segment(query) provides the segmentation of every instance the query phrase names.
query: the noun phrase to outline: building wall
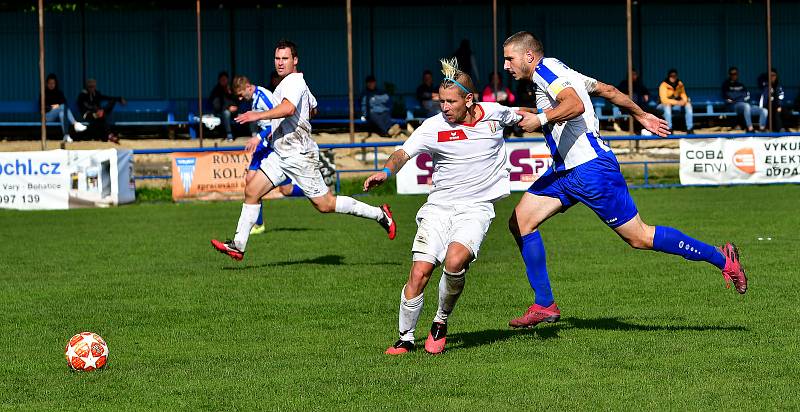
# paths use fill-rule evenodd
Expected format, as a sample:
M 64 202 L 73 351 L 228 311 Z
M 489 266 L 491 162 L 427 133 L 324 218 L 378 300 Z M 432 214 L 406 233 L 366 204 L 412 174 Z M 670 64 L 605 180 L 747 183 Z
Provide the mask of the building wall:
M 623 78 L 626 67 L 625 8 L 621 5 L 515 5 L 500 1 L 497 46 L 492 42 L 491 5 L 430 6 L 426 7 L 366 6 L 354 8 L 354 59 L 356 91 L 361 90 L 364 76 L 374 72 L 380 82 L 391 82 L 399 93 L 413 93 L 425 68 L 437 72 L 438 58 L 451 55 L 463 38 L 469 39 L 477 61 L 478 85 L 484 86 L 493 67 L 493 49 L 498 47 L 498 66 L 502 69 L 501 43 L 507 34 L 523 29 L 532 31 L 543 39 L 547 55 L 557 57 L 577 70 L 615 84 Z M 84 74 L 97 79 L 100 91 L 130 98 L 185 99 L 197 96 L 195 17 L 193 9 L 160 11 L 87 11 L 85 33 L 82 37 L 80 12 L 46 13 L 46 71 L 57 73 L 68 99 L 78 94 Z M 347 91 L 346 35 L 344 7 L 286 7 L 280 8 L 202 10 L 203 96 L 208 94 L 219 70 L 242 72 L 258 82 L 267 82 L 272 68 L 272 47 L 279 38 L 289 38 L 299 44 L 301 68 L 317 96 L 345 96 Z M 684 5 L 639 5 L 641 55 L 634 57 L 647 85 L 654 91 L 668 68 L 676 67 L 691 93 L 715 93 L 731 64 L 739 66 L 743 83 L 754 89 L 757 75 L 765 71 L 765 36 L 763 4 L 740 4 L 724 6 L 718 4 Z M 36 13 L 0 13 L 1 77 L 0 100 L 35 99 L 38 94 L 38 34 Z M 792 40 L 800 37 L 800 3 L 780 2 L 773 7 L 773 63 L 780 71 L 782 82 L 791 89 L 800 86 L 800 53 Z M 86 67 L 82 64 L 85 41 Z

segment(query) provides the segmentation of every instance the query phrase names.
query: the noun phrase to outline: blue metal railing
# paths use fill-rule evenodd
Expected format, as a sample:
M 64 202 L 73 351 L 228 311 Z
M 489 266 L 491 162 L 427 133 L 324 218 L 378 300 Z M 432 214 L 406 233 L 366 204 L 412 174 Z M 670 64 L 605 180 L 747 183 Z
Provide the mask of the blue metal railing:
M 336 170 L 336 177 L 335 188 L 336 192 L 340 192 L 341 186 L 341 175 L 347 173 L 366 173 L 380 170 L 379 153 L 379 148 L 401 146 L 405 141 L 398 141 L 394 142 L 350 143 L 319 144 L 320 149 L 371 149 L 373 157 L 373 169 L 348 169 Z M 633 135 L 623 136 L 604 136 L 603 140 L 608 144 L 613 141 L 640 141 L 663 140 L 698 139 L 720 138 L 729 139 L 747 137 L 773 137 L 794 136 L 798 133 L 741 133 L 739 134 L 713 134 L 673 135 L 666 137 Z M 670 184 L 650 184 L 650 165 L 669 164 L 679 164 L 679 159 L 669 160 L 620 161 L 620 165 L 641 165 L 643 169 L 643 183 L 639 185 L 628 185 L 632 188 L 676 187 L 682 185 L 678 183 Z M 244 146 L 230 146 L 226 147 L 192 148 L 140 149 L 133 150 L 134 155 L 159 154 L 167 154 L 179 152 L 187 152 L 192 153 L 201 152 L 238 151 L 244 150 Z M 544 138 L 515 138 L 505 140 L 509 143 L 526 142 L 539 143 L 545 142 Z M 138 180 L 172 179 L 172 175 L 146 175 L 134 177 Z

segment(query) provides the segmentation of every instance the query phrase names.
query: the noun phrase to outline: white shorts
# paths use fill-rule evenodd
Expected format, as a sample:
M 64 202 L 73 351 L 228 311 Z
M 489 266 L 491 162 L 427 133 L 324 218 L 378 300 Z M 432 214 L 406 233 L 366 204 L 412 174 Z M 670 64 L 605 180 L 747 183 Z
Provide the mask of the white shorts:
M 472 204 L 458 205 L 443 205 L 427 203 L 422 206 L 416 216 L 418 228 L 412 247 L 413 261 L 424 261 L 437 265 L 444 262 L 448 247 L 453 242 L 457 242 L 468 248 L 472 252 L 473 262 L 477 257 L 481 244 L 495 215 L 493 204 L 489 202 L 481 202 Z
M 316 150 L 303 154 L 298 154 L 285 157 L 281 157 L 273 151 L 261 162 L 260 169 L 275 186 L 290 177 L 293 183 L 302 189 L 306 197 L 310 198 L 314 198 L 322 196 L 328 193 L 329 189 L 325 183 L 320 170 L 319 154 Z

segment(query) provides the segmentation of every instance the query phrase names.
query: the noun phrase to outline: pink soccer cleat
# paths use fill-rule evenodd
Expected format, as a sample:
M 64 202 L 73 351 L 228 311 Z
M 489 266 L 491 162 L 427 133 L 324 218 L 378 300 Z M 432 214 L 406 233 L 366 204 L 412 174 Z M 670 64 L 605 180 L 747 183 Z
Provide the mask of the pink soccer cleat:
M 386 231 L 389 239 L 394 240 L 396 236 L 396 224 L 393 218 L 391 210 L 389 204 L 384 204 L 380 207 L 384 214 L 384 215 L 378 222 Z
M 552 323 L 557 322 L 560 318 L 560 311 L 556 304 L 554 303 L 547 307 L 540 306 L 534 303 L 527 310 L 523 316 L 511 320 L 508 325 L 514 328 L 531 328 L 542 322 L 547 323 Z
M 443 352 L 445 348 L 447 330 L 447 326 L 445 323 L 433 322 L 431 329 L 425 343 L 425 351 L 431 354 L 439 354 Z
M 726 257 L 726 262 L 725 267 L 721 272 L 726 283 L 726 287 L 729 288 L 732 281 L 737 292 L 741 294 L 745 294 L 747 290 L 748 281 L 739 259 L 739 252 L 737 247 L 731 243 L 726 243 L 721 249 L 722 254 Z
M 211 241 L 212 246 L 218 251 L 230 257 L 235 260 L 239 261 L 243 260 L 244 252 L 239 250 L 234 244 L 235 243 L 231 240 L 224 242 L 219 241 L 213 238 Z
M 402 355 L 410 352 L 414 350 L 415 346 L 414 342 L 410 341 L 398 340 L 395 344 L 389 347 L 385 352 L 385 354 L 392 355 Z

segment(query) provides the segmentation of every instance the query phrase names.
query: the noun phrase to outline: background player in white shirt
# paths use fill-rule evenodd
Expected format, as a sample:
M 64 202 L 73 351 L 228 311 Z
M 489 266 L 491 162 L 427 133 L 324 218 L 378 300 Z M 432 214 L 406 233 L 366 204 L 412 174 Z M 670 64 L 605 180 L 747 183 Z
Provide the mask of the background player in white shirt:
M 272 132 L 271 121 L 264 120 L 257 122 L 258 132 L 246 144 L 245 151 L 251 154 L 251 161 L 245 178 L 246 184 L 250 184 L 254 176 L 258 171 L 262 162 L 272 150 L 269 139 Z M 262 112 L 272 109 L 275 105 L 272 93 L 266 88 L 252 84 L 246 76 L 238 76 L 233 79 L 233 91 L 240 100 L 251 100 L 251 111 Z M 257 221 L 251 230 L 250 234 L 260 234 L 265 232 L 265 227 L 263 223 L 263 200 L 260 205 Z M 296 191 L 289 178 L 278 184 L 278 190 L 285 196 L 290 196 Z
M 670 227 L 646 225 L 640 217 L 616 159 L 609 147 L 604 144 L 598 132 L 598 123 L 588 93 L 600 95 L 625 108 L 647 129 L 660 136 L 666 136 L 668 128 L 665 121 L 648 114 L 613 87 L 591 79 L 571 69 L 556 59 L 544 57 L 542 43 L 530 32 L 518 32 L 504 42 L 504 68 L 517 79 L 531 79 L 534 83 L 539 114 L 520 113 L 524 118 L 519 124 L 528 132 L 541 127 L 553 158 L 553 166 L 534 182 L 517 205 L 509 223 L 510 228 L 518 243 L 536 300 L 521 317 L 510 320 L 511 327 L 531 327 L 542 322 L 556 322 L 560 317 L 560 311 L 553 298 L 546 266 L 545 252 L 538 226 L 558 212 L 563 212 L 575 203 L 582 203 L 589 207 L 631 247 L 679 255 L 688 260 L 708 262 L 720 269 L 726 282 L 732 282 L 739 293 L 746 293 L 747 279 L 739 261 L 738 249 L 730 242 L 718 248 L 690 237 Z
M 277 104 L 273 109 L 262 112 L 251 111 L 240 115 L 235 119 L 238 123 L 267 120 L 271 120 L 273 131 L 271 141 L 273 151 L 262 161 L 259 170 L 263 173 L 256 173 L 246 187 L 245 198 L 234 239 L 224 242 L 213 239 L 211 244 L 219 251 L 236 260 L 242 260 L 250 233 L 258 215 L 260 199 L 288 177 L 301 189 L 317 210 L 323 213 L 344 213 L 375 220 L 386 230 L 390 239 L 395 239 L 396 227 L 387 204 L 377 207 L 371 206 L 347 196 L 335 196 L 331 194 L 319 169 L 319 148 L 311 136 L 310 115 L 316 103 L 308 88 L 302 74 L 296 71 L 298 60 L 296 44 L 282 39 L 275 47 L 275 68 L 281 80 L 273 95 Z M 254 137 L 251 142 L 259 143 Z
M 442 113 L 427 119 L 413 133 L 403 146 L 392 154 L 383 170 L 370 176 L 364 183 L 364 191 L 381 184 L 403 167 L 408 160 L 421 153 L 429 153 L 433 159 L 432 188 L 427 202 L 420 209 L 416 217 L 418 228 L 412 248 L 413 263 L 408 280 L 401 293 L 399 316 L 400 339 L 385 352 L 391 355 L 405 354 L 414 348 L 414 330 L 422 309 L 424 289 L 436 265 L 443 264 L 443 273 L 439 285 L 439 306 L 424 348 L 430 353 L 439 353 L 444 350 L 448 317 L 464 287 L 465 274 L 470 263 L 476 259 L 482 241 L 494 216 L 493 202 L 507 196 L 510 191 L 509 172 L 503 136 L 504 127 L 516 124 L 521 117 L 512 109 L 495 103 L 475 103 L 474 87 L 470 76 L 458 70 L 454 60 L 449 62 L 442 60 L 444 79 L 439 89 L 439 97 Z

